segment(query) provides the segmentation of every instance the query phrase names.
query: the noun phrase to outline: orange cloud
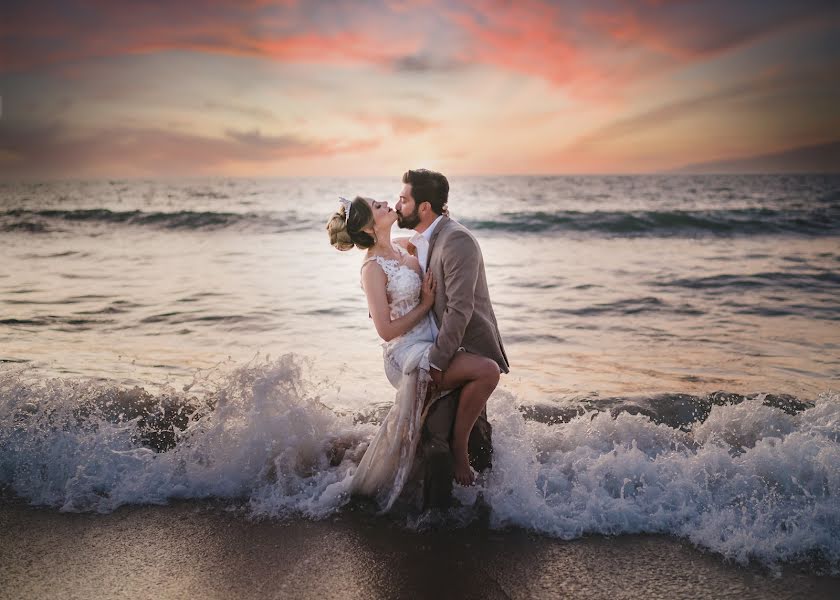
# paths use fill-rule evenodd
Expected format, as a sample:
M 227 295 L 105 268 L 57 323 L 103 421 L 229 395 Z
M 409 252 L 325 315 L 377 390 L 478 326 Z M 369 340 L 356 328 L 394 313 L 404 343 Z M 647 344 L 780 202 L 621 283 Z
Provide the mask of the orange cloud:
M 420 133 L 430 129 L 436 126 L 436 124 L 426 119 L 409 115 L 374 115 L 366 113 L 359 113 L 354 115 L 354 119 L 365 124 L 376 126 L 382 124 L 387 125 L 395 134 L 402 135 L 410 135 Z
M 344 32 L 328 36 L 312 33 L 273 39 L 251 41 L 253 51 L 246 45 L 243 53 L 286 61 L 343 63 L 356 62 L 379 64 L 390 64 L 395 60 L 403 56 L 417 51 L 420 45 L 418 39 L 405 39 L 392 43 L 384 44 L 382 39 L 351 32 Z

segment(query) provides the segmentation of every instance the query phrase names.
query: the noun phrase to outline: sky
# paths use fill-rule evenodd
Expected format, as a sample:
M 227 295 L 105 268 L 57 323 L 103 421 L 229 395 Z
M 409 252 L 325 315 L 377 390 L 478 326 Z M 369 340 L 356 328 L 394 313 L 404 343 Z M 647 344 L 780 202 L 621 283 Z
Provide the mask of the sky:
M 386 176 L 422 166 L 453 174 L 650 173 L 835 143 L 840 139 L 840 3 L 829 1 L 625 1 L 361 0 L 357 1 L 247 0 L 169 1 L 104 0 L 53 2 L 4 0 L 0 13 L 0 178 L 95 178 L 193 176 Z

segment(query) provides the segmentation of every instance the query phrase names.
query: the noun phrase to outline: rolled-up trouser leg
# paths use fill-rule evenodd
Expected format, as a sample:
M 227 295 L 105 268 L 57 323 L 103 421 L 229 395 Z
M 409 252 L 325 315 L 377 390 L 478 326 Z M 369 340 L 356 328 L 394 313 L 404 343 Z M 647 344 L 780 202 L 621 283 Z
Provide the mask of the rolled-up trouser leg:
M 457 408 L 459 389 L 438 400 L 430 407 L 424 424 L 421 439 L 424 462 L 424 483 L 423 487 L 424 509 L 433 508 L 445 508 L 450 505 L 454 474 L 454 465 L 450 444 Z M 468 444 L 471 465 L 479 472 L 491 467 L 492 453 L 491 427 L 486 417 L 486 410 L 483 410 L 471 432 Z
M 454 474 L 454 463 L 449 444 L 457 405 L 458 391 L 437 400 L 430 408 L 424 423 L 421 437 L 424 461 L 423 502 L 423 509 L 436 508 L 446 508 L 450 505 Z

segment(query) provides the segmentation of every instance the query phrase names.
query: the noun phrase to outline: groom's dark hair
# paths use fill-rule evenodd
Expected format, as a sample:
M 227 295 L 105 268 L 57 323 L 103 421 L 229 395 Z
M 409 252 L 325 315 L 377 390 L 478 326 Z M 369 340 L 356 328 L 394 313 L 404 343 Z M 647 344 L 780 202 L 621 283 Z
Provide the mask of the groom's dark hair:
M 448 200 L 449 184 L 445 176 L 437 172 L 425 169 L 416 169 L 405 172 L 402 178 L 402 183 L 411 185 L 412 196 L 418 205 L 423 202 L 429 202 L 434 212 L 438 215 L 443 214 Z

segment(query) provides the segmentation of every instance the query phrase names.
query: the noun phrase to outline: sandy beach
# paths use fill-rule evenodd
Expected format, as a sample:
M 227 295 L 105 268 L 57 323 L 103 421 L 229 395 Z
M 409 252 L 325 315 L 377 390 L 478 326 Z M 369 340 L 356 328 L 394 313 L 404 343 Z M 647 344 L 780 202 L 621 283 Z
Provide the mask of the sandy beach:
M 3 598 L 577 598 L 836 598 L 840 578 L 815 576 L 787 566 L 779 577 L 764 569 L 734 565 L 672 537 L 654 535 L 596 536 L 569 541 L 557 540 L 520 531 L 491 531 L 476 524 L 466 529 L 416 533 L 383 519 L 349 512 L 325 521 L 252 521 L 205 503 L 185 502 L 167 506 L 124 507 L 108 515 L 62 513 L 11 502 L 0 506 L 0 593 Z

